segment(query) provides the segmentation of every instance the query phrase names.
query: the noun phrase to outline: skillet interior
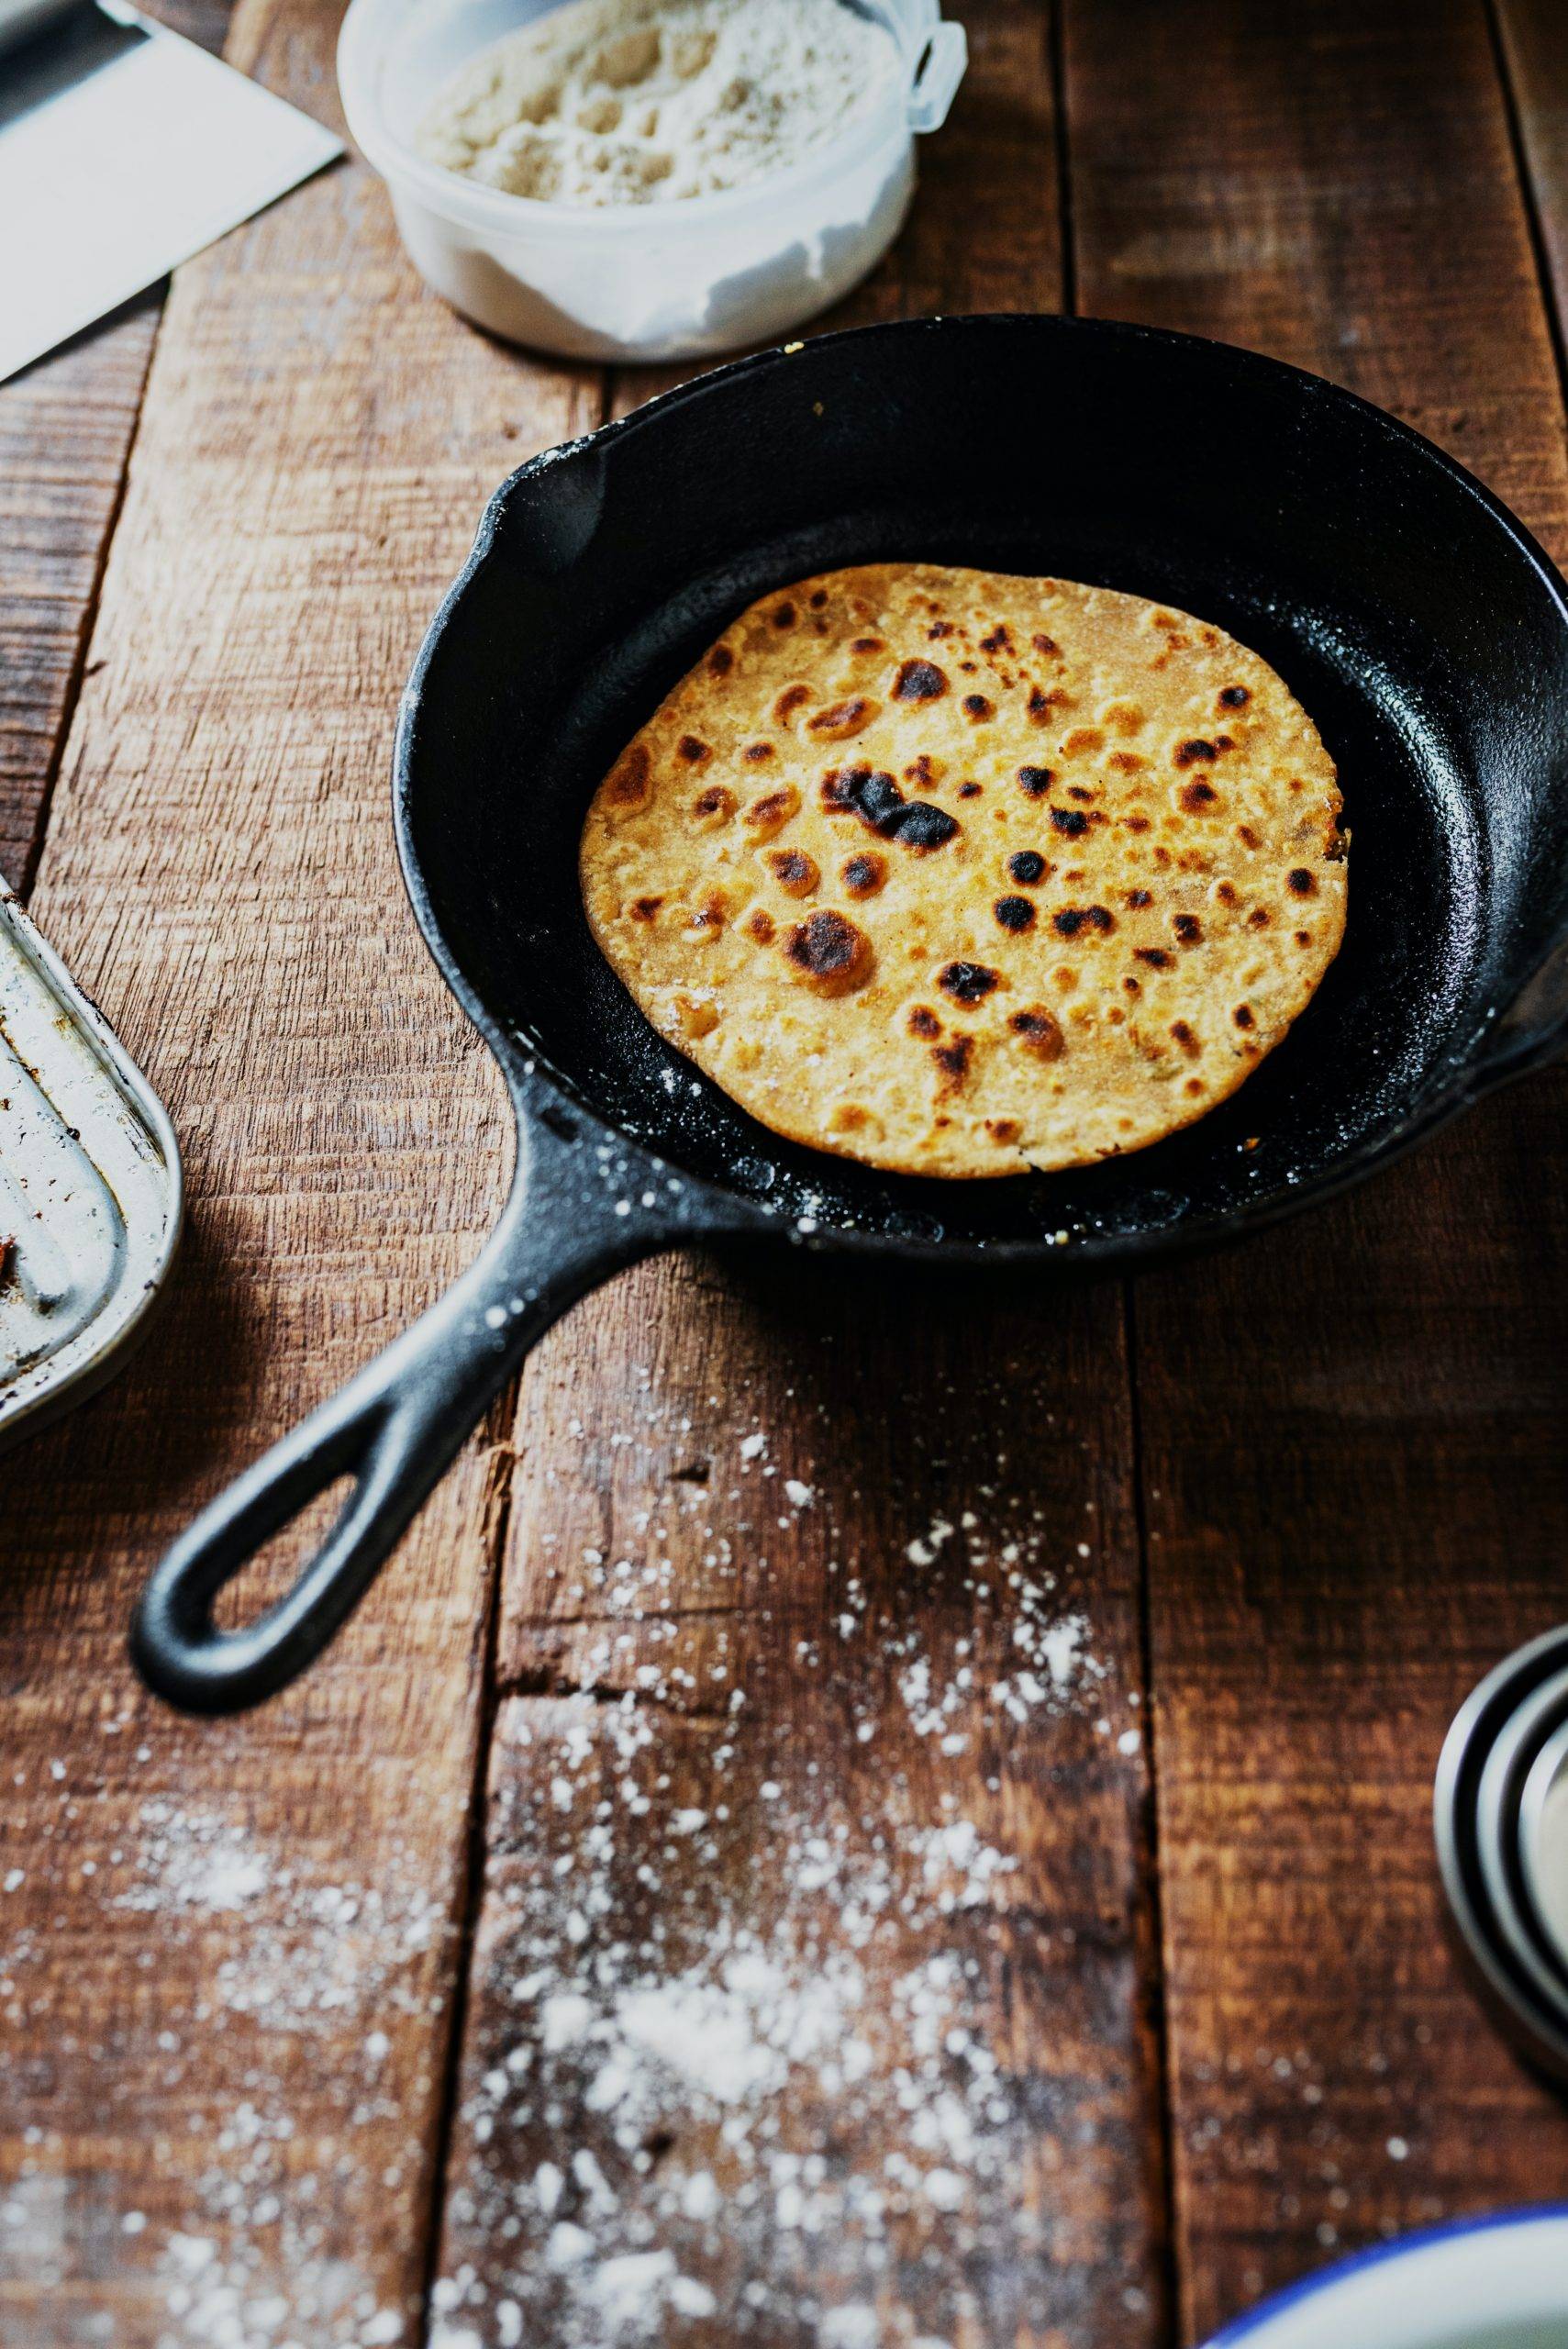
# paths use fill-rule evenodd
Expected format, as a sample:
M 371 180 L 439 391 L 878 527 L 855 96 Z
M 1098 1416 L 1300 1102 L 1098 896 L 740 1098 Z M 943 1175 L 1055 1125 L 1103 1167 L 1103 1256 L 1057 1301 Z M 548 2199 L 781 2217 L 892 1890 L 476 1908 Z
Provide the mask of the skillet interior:
M 476 557 L 427 640 L 406 718 L 399 763 L 400 837 L 416 903 L 449 975 L 508 1058 L 534 1053 L 575 1097 L 684 1170 L 783 1210 L 884 1239 L 1026 1243 L 1060 1230 L 1111 1243 L 1211 1230 L 1330 1189 L 1462 1098 L 1490 1022 L 1568 919 L 1568 627 L 1560 583 L 1527 538 L 1458 468 L 1391 420 L 1317 380 L 1226 347 L 1096 322 L 1013 317 L 917 323 L 834 337 L 727 370 L 514 479 L 495 501 Z M 1352 839 L 1347 941 L 1309 1012 L 1237 1095 L 1199 1123 L 1146 1151 L 1088 1170 L 965 1185 L 886 1175 L 783 1141 L 749 1119 L 648 1027 L 593 947 L 578 898 L 575 845 L 587 797 L 619 748 L 706 643 L 760 592 L 836 564 L 903 556 L 1061 574 L 1170 600 L 1228 629 L 1274 664 L 1316 719 L 1339 766 Z

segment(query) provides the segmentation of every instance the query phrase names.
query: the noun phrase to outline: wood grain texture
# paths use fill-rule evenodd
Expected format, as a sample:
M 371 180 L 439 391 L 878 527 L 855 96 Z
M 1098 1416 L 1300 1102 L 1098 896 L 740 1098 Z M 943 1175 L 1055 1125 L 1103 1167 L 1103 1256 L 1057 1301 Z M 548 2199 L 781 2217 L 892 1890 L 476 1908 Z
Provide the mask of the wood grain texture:
M 1518 144 L 1559 318 L 1568 310 L 1568 29 L 1555 0 L 1494 0 L 1498 42 L 1516 124 Z
M 138 1692 L 123 1648 L 132 1598 L 163 1545 L 207 1496 L 419 1310 L 470 1256 L 502 1193 L 510 1138 L 494 1073 L 428 964 L 400 890 L 386 815 L 395 704 L 426 618 L 462 557 L 485 495 L 521 453 L 596 420 L 597 380 L 517 363 L 417 291 L 375 182 L 354 164 L 327 173 L 179 273 L 162 328 L 36 892 L 37 915 L 163 1091 L 185 1149 L 192 1224 L 172 1297 L 143 1350 L 110 1391 L 6 1464 L 0 1651 L 8 1714 L 0 1885 L 0 2332 L 10 2349 L 177 2349 L 224 2343 L 343 2349 L 412 2338 L 420 2299 L 476 1755 L 497 1484 L 494 1445 L 471 1447 L 327 1665 L 284 1701 L 235 1724 L 183 1724 Z M 332 118 L 334 6 L 258 0 L 235 27 L 236 51 L 312 112 Z
M 1023 1311 L 991 1289 L 917 1289 L 812 1266 L 744 1267 L 702 1259 L 649 1265 L 583 1305 L 529 1366 L 519 1409 L 484 1871 L 437 2294 L 435 2342 L 447 2349 L 617 2349 L 634 2341 L 851 2349 L 1154 2343 L 1163 2337 L 1163 2189 L 1151 2028 L 1138 1561 L 1119 1298 L 1070 1290 Z M 932 147 L 906 242 L 832 325 L 917 308 L 1050 306 L 1060 290 L 1046 13 L 1016 0 L 967 8 L 974 65 L 948 133 Z
M 0 388 L 0 544 L 6 551 L 0 580 L 0 873 L 23 893 L 31 883 L 45 813 L 74 697 L 163 300 L 161 284 Z M 151 0 L 146 12 L 215 50 L 220 48 L 230 13 L 229 0 Z
M 1195 2340 L 1256 2296 L 1352 2245 L 1460 2211 L 1562 2196 L 1568 2184 L 1568 2118 L 1486 2030 L 1446 1944 L 1429 1836 L 1430 1779 L 1446 1722 L 1475 1678 L 1512 1645 L 1562 1618 L 1568 1516 L 1563 1079 L 1554 1075 L 1487 1104 L 1412 1162 L 1343 1204 L 1225 1258 L 1138 1284 L 1136 1362 L 1149 1538 L 1158 1786 L 1183 2334 Z M 1465 5 L 1276 8 L 1218 0 L 1182 10 L 1069 0 L 1067 43 L 1077 255 L 1083 306 L 1247 342 L 1329 374 L 1406 416 L 1477 468 L 1561 555 L 1568 540 L 1562 405 L 1483 10 Z

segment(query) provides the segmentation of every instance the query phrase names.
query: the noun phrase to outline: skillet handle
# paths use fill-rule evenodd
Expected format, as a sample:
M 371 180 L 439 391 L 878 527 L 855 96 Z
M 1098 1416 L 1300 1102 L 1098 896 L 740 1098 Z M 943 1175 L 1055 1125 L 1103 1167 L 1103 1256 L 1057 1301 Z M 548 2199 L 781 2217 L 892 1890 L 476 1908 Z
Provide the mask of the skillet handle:
M 1480 1062 L 1481 1089 L 1487 1089 L 1551 1062 L 1568 1045 L 1568 941 L 1551 949 L 1485 1040 Z
M 251 1466 L 196 1520 L 154 1570 L 133 1620 L 130 1648 L 136 1666 L 152 1691 L 184 1710 L 212 1714 L 241 1710 L 280 1691 L 318 1656 L 340 1627 L 487 1407 L 535 1342 L 575 1300 L 613 1271 L 664 1246 L 673 1232 L 646 1213 L 614 1216 L 614 1197 L 594 1172 L 584 1184 L 580 1163 L 552 1150 L 540 1167 L 536 1133 L 498 1225 L 479 1258 L 444 1297 L 344 1387 Z M 345 1475 L 355 1480 L 334 1525 L 285 1594 L 252 1623 L 230 1631 L 215 1625 L 212 1607 L 222 1588 L 310 1501 Z

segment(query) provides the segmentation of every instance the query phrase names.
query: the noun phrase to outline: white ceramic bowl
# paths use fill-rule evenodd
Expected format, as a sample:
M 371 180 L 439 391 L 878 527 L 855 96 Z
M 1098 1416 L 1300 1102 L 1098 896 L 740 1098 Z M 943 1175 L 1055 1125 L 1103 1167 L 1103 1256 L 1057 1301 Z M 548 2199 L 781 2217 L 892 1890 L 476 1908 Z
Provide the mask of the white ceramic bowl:
M 349 127 L 363 154 L 386 181 L 402 239 L 423 277 L 466 316 L 505 338 L 564 356 L 639 361 L 706 356 L 776 337 L 832 304 L 876 263 L 901 227 L 914 184 L 913 135 L 940 128 L 966 65 L 962 27 L 941 21 L 940 0 L 856 0 L 895 38 L 902 67 L 880 103 L 798 162 L 736 190 L 657 206 L 589 208 L 557 205 L 496 192 L 425 161 L 413 144 L 417 126 L 442 85 L 475 51 L 546 12 L 557 0 L 350 0 L 337 52 L 339 84 Z
M 1216 2336 L 1207 2349 L 1568 2349 L 1568 2207 L 1551 2207 L 1462 2222 L 1383 2245 L 1338 2264 L 1267 2301 Z

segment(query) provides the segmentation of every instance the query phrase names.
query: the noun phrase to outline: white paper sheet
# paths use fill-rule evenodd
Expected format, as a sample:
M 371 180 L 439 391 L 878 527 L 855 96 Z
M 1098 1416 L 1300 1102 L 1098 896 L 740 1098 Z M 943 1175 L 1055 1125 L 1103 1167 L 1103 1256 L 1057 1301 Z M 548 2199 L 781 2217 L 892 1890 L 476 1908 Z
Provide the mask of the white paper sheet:
M 326 129 L 179 37 L 117 6 L 108 26 L 90 16 L 77 51 L 89 69 L 68 82 L 49 47 L 64 36 L 54 30 L 0 59 L 0 381 L 107 313 L 342 152 L 342 143 Z

